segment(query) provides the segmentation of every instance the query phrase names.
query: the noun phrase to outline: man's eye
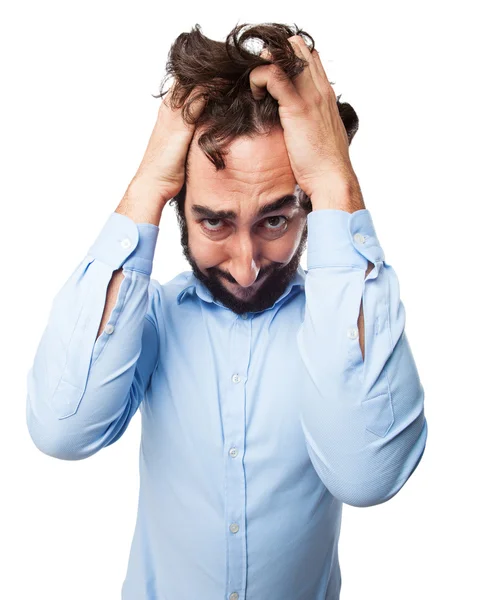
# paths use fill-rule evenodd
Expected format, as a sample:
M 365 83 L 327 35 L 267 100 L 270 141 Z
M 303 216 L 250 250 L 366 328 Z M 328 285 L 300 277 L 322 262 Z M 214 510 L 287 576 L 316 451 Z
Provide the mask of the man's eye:
M 274 230 L 272 231 L 280 229 L 282 226 L 286 224 L 289 219 L 287 217 L 281 216 L 272 216 L 274 217 L 270 217 L 265 220 L 265 223 L 267 223 L 276 219 L 284 219 L 284 221 L 278 225 L 280 225 L 280 227 L 276 226 L 277 227 L 264 227 L 267 229 Z
M 202 224 L 207 223 L 217 222 L 216 223 L 223 221 L 220 219 L 203 219 L 201 222 Z M 213 231 L 212 232 L 218 231 L 222 228 L 220 227 L 216 227 L 215 229 L 214 225 L 212 228 L 208 227 L 204 227 L 209 231 Z
M 272 231 L 277 231 L 281 229 L 289 220 L 289 218 L 284 216 L 272 216 L 274 217 L 269 217 L 264 220 L 264 223 L 272 226 L 265 225 L 265 229 Z M 210 232 L 219 232 L 222 228 L 221 223 L 224 221 L 221 219 L 203 219 L 201 222 L 203 227 Z M 278 222 L 274 220 L 283 219 L 283 222 L 278 223 Z

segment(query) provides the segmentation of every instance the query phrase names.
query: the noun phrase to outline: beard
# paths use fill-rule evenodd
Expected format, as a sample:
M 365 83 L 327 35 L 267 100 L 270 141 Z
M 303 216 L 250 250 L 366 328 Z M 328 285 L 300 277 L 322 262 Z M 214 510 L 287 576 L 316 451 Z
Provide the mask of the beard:
M 300 264 L 300 260 L 305 248 L 307 240 L 307 223 L 305 224 L 298 247 L 290 261 L 286 263 L 272 263 L 260 271 L 256 280 L 260 282 L 257 289 L 249 294 L 246 288 L 244 293 L 250 297 L 246 300 L 240 298 L 229 291 L 221 281 L 226 280 L 232 283 L 237 283 L 232 276 L 214 267 L 207 269 L 208 275 L 202 272 L 190 251 L 188 240 L 188 233 L 186 221 L 184 215 L 177 213 L 181 234 L 181 243 L 183 254 L 190 265 L 196 278 L 203 283 L 210 292 L 215 300 L 219 301 L 227 308 L 239 315 L 244 313 L 262 311 L 273 306 L 276 301 L 284 292 L 295 275 Z

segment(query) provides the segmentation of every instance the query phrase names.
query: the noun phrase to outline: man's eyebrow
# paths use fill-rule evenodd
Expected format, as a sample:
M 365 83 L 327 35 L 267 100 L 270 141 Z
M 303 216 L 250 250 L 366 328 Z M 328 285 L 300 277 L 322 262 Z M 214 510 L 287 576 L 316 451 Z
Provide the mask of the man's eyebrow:
M 287 208 L 298 205 L 298 201 L 296 196 L 292 194 L 288 194 L 280 198 L 262 206 L 257 213 L 255 217 L 261 217 L 271 212 Z M 208 207 L 196 204 L 191 207 L 192 212 L 198 216 L 202 216 L 208 219 L 226 219 L 235 220 L 237 216 L 236 212 L 231 210 L 222 210 L 216 211 Z

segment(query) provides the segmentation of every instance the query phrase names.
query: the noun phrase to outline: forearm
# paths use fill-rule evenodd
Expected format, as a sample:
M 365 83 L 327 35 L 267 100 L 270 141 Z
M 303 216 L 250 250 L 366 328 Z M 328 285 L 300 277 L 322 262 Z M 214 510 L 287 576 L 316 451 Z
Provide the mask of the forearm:
M 152 301 L 150 277 L 158 231 L 158 227 L 151 223 L 138 224 L 123 215 L 112 212 L 85 256 L 54 298 L 49 318 L 28 376 L 27 423 L 31 438 L 39 449 L 48 455 L 70 460 L 86 458 L 120 437 L 137 409 L 152 369 L 157 359 L 158 341 L 154 315 L 150 312 Z M 108 287 L 113 290 L 112 275 L 119 273 L 123 278 L 110 297 L 105 304 Z M 98 327 L 104 314 L 108 314 L 109 327 L 97 337 Z
M 124 280 L 123 269 L 121 268 L 114 272 L 107 288 L 107 295 L 101 322 L 96 335 L 96 340 L 100 336 L 111 316 L 112 311 L 117 302 L 119 289 L 122 282 Z
M 350 213 L 366 208 L 364 202 L 363 196 L 357 179 L 354 175 L 348 183 L 343 179 L 338 180 L 333 178 L 326 182 L 323 188 L 311 196 L 312 206 L 313 210 L 330 209 L 337 209 L 344 210 Z M 364 346 L 364 326 L 363 303 L 361 300 L 357 325 L 359 334 L 359 342 L 363 359 L 365 355 Z M 366 279 L 370 272 L 374 268 L 374 264 L 369 261 L 365 274 Z
M 134 178 L 128 187 L 123 197 L 115 211 L 128 217 L 137 223 L 149 223 L 159 226 L 162 212 L 165 203 L 165 199 L 159 196 L 154 184 L 145 178 L 141 179 Z M 121 267 L 114 272 L 108 286 L 106 299 L 102 318 L 96 336 L 96 340 L 100 336 L 110 318 L 112 312 L 117 302 L 120 285 L 124 279 L 123 270 Z
M 137 223 L 150 223 L 159 226 L 160 221 L 163 208 L 168 199 L 163 196 L 159 191 L 158 183 L 146 176 L 135 176 L 132 180 L 127 189 L 115 212 L 125 215 Z
M 364 361 L 365 356 L 364 343 L 364 323 L 363 306 L 363 302 L 361 299 L 358 321 L 357 326 L 358 324 L 359 340 L 362 356 Z M 365 279 L 374 267 L 374 264 L 368 261 L 368 265 L 367 269 L 365 273 Z

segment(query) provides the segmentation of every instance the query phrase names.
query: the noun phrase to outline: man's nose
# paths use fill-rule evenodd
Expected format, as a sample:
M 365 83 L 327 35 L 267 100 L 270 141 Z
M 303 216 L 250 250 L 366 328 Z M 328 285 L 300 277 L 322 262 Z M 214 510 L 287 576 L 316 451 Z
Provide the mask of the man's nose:
M 231 261 L 230 268 L 229 270 L 231 275 L 240 286 L 244 287 L 248 287 L 254 284 L 257 279 L 260 268 L 258 262 L 255 258 L 254 248 L 252 242 L 249 240 L 243 240 L 238 248 L 234 258 Z
M 255 283 L 258 275 L 259 269 L 248 268 L 244 267 L 240 267 L 231 269 L 231 274 L 239 285 L 245 288 L 249 287 Z

